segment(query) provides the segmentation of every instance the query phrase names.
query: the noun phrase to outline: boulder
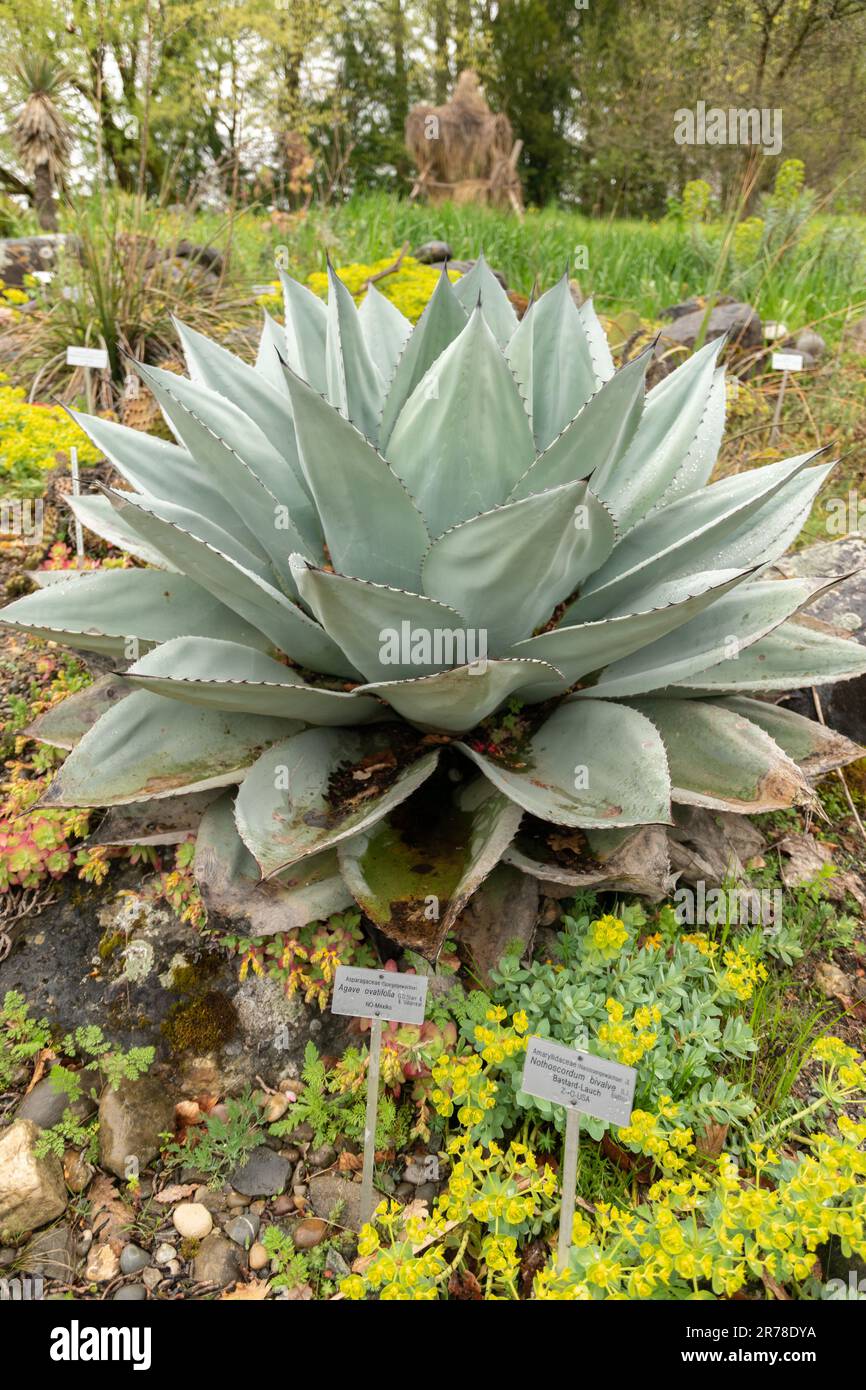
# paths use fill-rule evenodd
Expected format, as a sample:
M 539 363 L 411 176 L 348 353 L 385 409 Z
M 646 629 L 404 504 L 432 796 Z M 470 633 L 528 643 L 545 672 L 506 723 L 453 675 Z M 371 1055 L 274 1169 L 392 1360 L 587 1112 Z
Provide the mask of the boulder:
M 67 1198 L 61 1162 L 55 1155 L 37 1157 L 34 1151 L 36 1142 L 41 1132 L 40 1127 L 30 1119 L 17 1119 L 0 1136 L 0 1230 L 14 1236 L 43 1226 L 60 1216 L 66 1210 Z
M 804 360 L 804 366 L 814 366 L 826 355 L 827 345 L 822 336 L 813 330 L 809 329 L 804 329 L 797 334 L 793 341 L 793 349 L 802 355 Z
M 452 259 L 453 253 L 449 244 L 444 241 L 431 240 L 422 244 L 412 252 L 412 258 L 423 264 L 440 264 Z
M 820 542 L 781 559 L 777 567 L 785 577 L 829 577 L 847 575 L 837 587 L 821 595 L 804 612 L 866 645 L 866 539 L 850 534 L 828 542 Z M 860 744 L 866 744 L 866 675 L 820 687 L 819 694 L 825 719 L 829 726 Z M 814 720 L 816 713 L 811 691 L 802 689 L 785 696 L 784 705 Z
M 62 248 L 71 242 L 69 237 L 59 234 L 0 239 L 0 278 L 7 287 L 25 288 L 25 277 L 36 272 L 55 271 Z
M 753 307 L 745 302 L 718 302 L 710 314 L 704 341 L 709 342 L 727 333 L 730 344 L 740 352 L 764 347 L 762 323 L 759 316 Z M 662 330 L 656 349 L 656 355 L 661 356 L 671 348 L 678 346 L 691 351 L 694 347 L 706 313 L 704 307 L 688 308 L 686 312 L 677 313 L 682 306 L 674 306 L 672 311 L 675 315 L 672 322 Z
M 163 1083 L 155 1077 L 145 1075 L 134 1081 L 122 1080 L 116 1091 L 106 1087 L 99 1102 L 99 1137 L 101 1166 L 118 1176 L 125 1177 L 136 1170 L 129 1161 L 136 1160 L 138 1169 L 144 1169 L 160 1151 L 160 1134 L 173 1129 L 173 1102 Z
M 39 915 L 14 924 L 12 952 L 3 963 L 4 989 L 17 989 L 27 998 L 34 1016 L 46 1017 L 61 1034 L 96 1023 L 119 1048 L 153 1046 L 158 1056 L 153 1071 L 176 1099 L 203 1094 L 235 1094 L 256 1084 L 257 1075 L 273 1086 L 287 1073 L 299 1074 L 307 1041 L 314 1035 L 320 1051 L 338 1055 L 345 1048 L 350 1021 L 304 1005 L 297 995 L 289 1000 L 279 981 L 252 975 L 240 982 L 237 959 L 199 939 L 168 910 L 141 893 L 141 868 L 132 866 L 104 885 L 84 885 L 72 878 L 55 884 L 56 899 Z M 210 914 L 215 931 L 229 928 L 217 911 Z M 48 1106 L 51 1097 L 47 1086 L 40 1091 L 39 1102 Z

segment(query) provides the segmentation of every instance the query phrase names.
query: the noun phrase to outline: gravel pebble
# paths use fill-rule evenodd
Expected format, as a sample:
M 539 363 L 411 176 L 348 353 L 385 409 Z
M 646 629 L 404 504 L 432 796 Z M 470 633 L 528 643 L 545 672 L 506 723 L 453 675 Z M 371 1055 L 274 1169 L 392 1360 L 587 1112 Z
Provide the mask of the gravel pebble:
M 261 1243 L 257 1242 L 250 1247 L 248 1257 L 250 1270 L 257 1271 L 266 1267 L 268 1263 L 269 1257 L 265 1248 Z
M 150 1259 L 150 1255 L 134 1243 L 124 1246 L 120 1256 L 120 1270 L 125 1275 L 137 1273 L 148 1266 Z
M 177 1206 L 172 1213 L 172 1222 L 181 1236 L 187 1239 L 202 1240 L 213 1230 L 213 1221 L 210 1211 L 201 1203 L 186 1202 Z

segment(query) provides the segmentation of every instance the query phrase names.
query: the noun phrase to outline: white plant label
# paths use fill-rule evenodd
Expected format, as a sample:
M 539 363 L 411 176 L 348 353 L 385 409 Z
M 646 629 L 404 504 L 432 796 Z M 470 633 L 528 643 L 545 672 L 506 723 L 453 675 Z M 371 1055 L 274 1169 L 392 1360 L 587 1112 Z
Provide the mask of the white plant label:
M 70 366 L 79 366 L 96 369 L 103 369 L 108 367 L 108 354 L 106 350 L 101 348 L 92 348 L 77 346 L 68 346 L 66 350 L 66 363 Z
M 340 965 L 336 969 L 331 1006 L 332 1013 L 358 1017 L 421 1025 L 424 1021 L 428 978 L 424 976 L 352 967 Z
M 788 371 L 798 371 L 803 369 L 803 359 L 802 354 L 791 352 L 780 352 L 772 353 L 771 365 L 773 370 Z
M 619 1126 L 627 1126 L 630 1121 L 636 1078 L 635 1069 L 541 1038 L 533 1037 L 528 1040 L 521 1086 L 524 1092 Z

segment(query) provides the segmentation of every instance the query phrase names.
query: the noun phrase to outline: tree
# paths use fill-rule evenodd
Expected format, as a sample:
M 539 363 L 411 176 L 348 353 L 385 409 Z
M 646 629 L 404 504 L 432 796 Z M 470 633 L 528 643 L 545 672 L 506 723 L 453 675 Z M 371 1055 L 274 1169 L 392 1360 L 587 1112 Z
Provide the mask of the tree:
M 32 178 L 33 202 L 40 226 L 44 231 L 57 232 L 58 226 L 54 190 L 62 184 L 68 167 L 71 145 L 69 128 L 56 100 L 66 81 L 66 74 L 50 58 L 36 55 L 22 60 L 16 71 L 17 84 L 24 100 L 12 127 L 12 135 L 17 154 L 27 174 Z
M 524 140 L 523 171 L 529 201 L 541 204 L 560 195 L 567 186 L 574 159 L 573 145 L 578 27 L 580 13 L 573 0 L 510 0 L 497 6 L 489 22 L 489 56 L 483 66 L 485 84 L 495 109 L 503 109 L 511 120 L 516 135 Z

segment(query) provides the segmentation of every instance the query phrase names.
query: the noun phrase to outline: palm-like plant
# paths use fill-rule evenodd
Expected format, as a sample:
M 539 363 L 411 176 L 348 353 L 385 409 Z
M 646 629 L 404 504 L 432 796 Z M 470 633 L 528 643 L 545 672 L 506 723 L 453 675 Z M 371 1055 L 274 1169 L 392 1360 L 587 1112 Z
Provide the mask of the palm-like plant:
M 255 368 L 180 325 L 190 380 L 140 365 L 179 442 L 167 444 L 97 418 L 76 417 L 133 488 L 72 501 L 83 523 L 152 566 L 70 578 L 10 605 L 2 619 L 32 633 L 112 656 L 123 670 L 41 718 L 36 734 L 73 750 L 46 795 L 49 805 L 143 806 L 140 826 L 126 818 L 125 836 L 176 833 L 202 812 L 195 867 L 209 905 L 245 915 L 254 931 L 279 930 L 356 900 L 388 935 L 433 957 L 474 889 L 502 857 L 540 878 L 633 885 L 635 844 L 664 891 L 664 827 L 675 803 L 758 812 L 812 797 L 807 776 L 860 755 L 856 746 L 760 696 L 866 671 L 865 649 L 796 615 L 829 581 L 771 579 L 766 572 L 795 537 L 830 466 L 805 454 L 708 485 L 724 426 L 724 374 L 713 342 L 646 394 L 646 355 L 616 370 L 592 306 L 575 307 L 565 280 L 536 302 L 521 322 L 483 259 L 453 287 L 444 274 L 415 330 L 372 286 L 360 310 L 332 272 L 328 305 L 285 278 L 285 327 L 267 319 Z M 586 868 L 552 866 L 536 848 L 545 822 L 586 836 Z
M 55 200 L 55 189 L 62 184 L 68 167 L 71 145 L 70 129 L 56 102 L 66 80 L 66 73 L 49 57 L 37 55 L 23 59 L 15 69 L 16 82 L 23 100 L 12 127 L 14 146 L 23 166 L 33 182 L 33 200 L 40 227 L 49 232 L 56 232 L 58 228 Z

